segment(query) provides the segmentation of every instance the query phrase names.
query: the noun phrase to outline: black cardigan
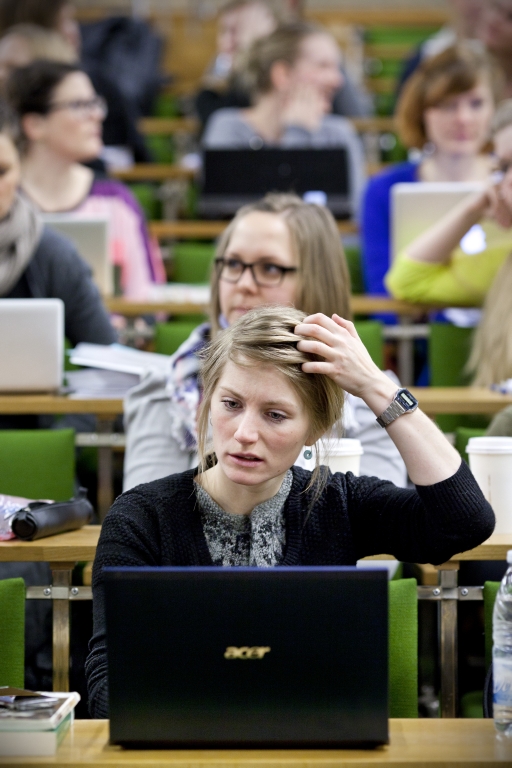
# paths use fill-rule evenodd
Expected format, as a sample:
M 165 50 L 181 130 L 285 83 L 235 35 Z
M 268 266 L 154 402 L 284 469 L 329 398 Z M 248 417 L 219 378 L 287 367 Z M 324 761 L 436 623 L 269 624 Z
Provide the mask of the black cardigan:
M 310 479 L 310 472 L 292 466 L 293 484 L 284 508 L 286 541 L 282 565 L 352 565 L 361 557 L 376 554 L 391 554 L 401 561 L 442 563 L 458 552 L 473 548 L 489 537 L 494 528 L 494 515 L 466 464 L 462 463 L 456 474 L 444 482 L 411 490 L 397 488 L 392 483 L 373 478 L 337 473 L 329 476 L 328 483 L 317 502 L 310 509 L 310 497 L 304 491 Z M 121 495 L 112 506 L 103 524 L 93 569 L 93 598 L 94 630 L 86 665 L 91 715 L 96 718 L 108 717 L 108 702 L 106 636 L 102 569 L 106 566 L 175 566 L 212 565 L 197 506 L 193 480 L 196 469 L 135 487 Z

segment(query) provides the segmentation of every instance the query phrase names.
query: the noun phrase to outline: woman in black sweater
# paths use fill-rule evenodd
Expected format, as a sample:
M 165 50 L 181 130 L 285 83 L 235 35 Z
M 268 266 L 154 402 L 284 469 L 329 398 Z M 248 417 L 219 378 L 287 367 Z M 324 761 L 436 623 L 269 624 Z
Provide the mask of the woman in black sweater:
M 202 367 L 203 397 L 198 418 L 199 468 L 135 487 L 118 498 L 104 521 L 93 571 L 94 629 L 86 668 L 92 717 L 108 717 L 107 654 L 102 569 L 106 566 L 193 566 L 354 565 L 360 557 L 386 552 L 404 561 L 442 563 L 456 553 L 477 546 L 493 532 L 495 516 L 465 464 L 430 419 L 415 407 L 411 394 L 399 389 L 374 365 L 352 324 L 336 315 L 331 318 L 319 314 L 308 317 L 291 307 L 264 307 L 250 311 L 211 342 Z M 341 418 L 344 390 L 363 398 L 390 433 L 405 461 L 416 490 L 400 489 L 383 480 L 331 472 L 318 466 L 312 474 L 293 465 L 305 445 L 307 452 Z

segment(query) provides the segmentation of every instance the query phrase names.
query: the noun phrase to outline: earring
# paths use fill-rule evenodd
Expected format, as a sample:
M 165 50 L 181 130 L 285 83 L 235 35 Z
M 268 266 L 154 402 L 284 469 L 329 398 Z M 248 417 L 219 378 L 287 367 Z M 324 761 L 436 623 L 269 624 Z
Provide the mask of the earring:
M 311 459 L 313 454 L 311 449 L 306 449 L 305 451 L 304 449 L 303 455 L 304 459 L 309 460 Z

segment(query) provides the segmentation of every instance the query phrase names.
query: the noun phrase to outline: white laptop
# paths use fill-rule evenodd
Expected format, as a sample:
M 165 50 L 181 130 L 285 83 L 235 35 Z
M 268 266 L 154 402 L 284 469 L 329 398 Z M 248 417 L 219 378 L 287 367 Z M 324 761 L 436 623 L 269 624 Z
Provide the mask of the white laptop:
M 465 197 L 482 189 L 484 185 L 480 182 L 417 182 L 415 183 L 399 183 L 392 187 L 391 213 L 392 219 L 392 258 L 394 259 L 396 255 L 434 224 Z
M 113 294 L 114 288 L 113 267 L 109 256 L 108 219 L 103 217 L 89 217 L 85 218 L 77 216 L 72 213 L 43 213 L 42 218 L 46 224 L 70 240 L 75 246 L 79 253 L 91 268 L 94 280 L 103 296 L 109 296 Z
M 0 392 L 13 392 L 22 393 L 55 391 L 61 386 L 63 374 L 64 338 L 64 303 L 59 299 L 0 299 Z

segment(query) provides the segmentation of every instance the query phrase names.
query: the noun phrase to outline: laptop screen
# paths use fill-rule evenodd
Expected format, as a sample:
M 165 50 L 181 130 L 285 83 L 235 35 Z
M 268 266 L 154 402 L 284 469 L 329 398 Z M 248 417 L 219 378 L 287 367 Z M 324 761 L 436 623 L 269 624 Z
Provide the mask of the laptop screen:
M 132 746 L 322 746 L 374 745 L 387 742 L 387 571 L 364 571 L 353 568 L 212 568 L 122 568 L 105 570 L 105 588 L 110 699 L 111 742 Z

